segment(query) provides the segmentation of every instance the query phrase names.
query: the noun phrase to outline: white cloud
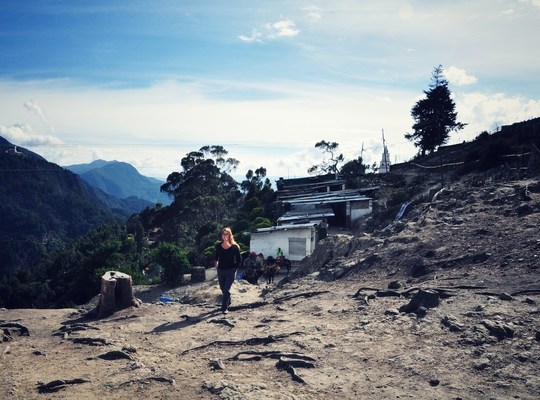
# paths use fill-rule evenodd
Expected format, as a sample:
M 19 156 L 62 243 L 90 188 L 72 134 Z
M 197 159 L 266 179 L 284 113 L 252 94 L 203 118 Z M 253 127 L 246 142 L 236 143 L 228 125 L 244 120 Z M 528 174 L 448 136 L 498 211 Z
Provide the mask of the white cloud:
M 248 43 L 259 42 L 263 41 L 262 40 L 263 35 L 255 29 L 253 29 L 251 36 L 240 35 L 238 36 L 240 40 Z
M 465 70 L 454 66 L 449 67 L 444 69 L 444 75 L 449 82 L 450 83 L 457 86 L 461 86 L 473 84 L 477 82 L 477 77 L 470 75 L 469 76 Z
M 267 27 L 271 32 L 269 35 L 270 38 L 290 37 L 294 37 L 299 34 L 300 30 L 296 28 L 295 21 L 287 19 L 288 20 L 283 20 L 267 25 Z
M 25 123 L 21 123 L 8 127 L 4 125 L 0 125 L 0 134 L 14 144 L 24 146 L 56 145 L 64 143 L 60 139 L 51 135 L 46 135 L 35 133 L 30 125 Z
M 468 124 L 460 135 L 454 135 L 453 143 L 459 142 L 463 140 L 471 140 L 484 130 L 493 131 L 499 126 L 504 125 L 508 125 L 540 116 L 540 100 L 533 100 L 518 96 L 508 96 L 503 93 L 489 94 L 477 92 L 470 93 L 461 93 L 456 96 L 456 110 L 458 113 L 458 121 L 463 122 Z
M 413 9 L 411 5 L 407 4 L 403 5 L 402 5 L 399 10 L 399 18 L 402 20 L 410 20 L 413 16 Z
M 27 147 L 51 161 L 61 165 L 85 163 L 99 158 L 129 162 L 145 175 L 165 179 L 169 173 L 179 170 L 180 158 L 204 145 L 223 145 L 232 156 L 241 162 L 237 172 L 242 177 L 248 169 L 266 168 L 270 177 L 304 177 L 307 169 L 321 159 L 320 151 L 312 149 L 319 140 L 337 141 L 347 161 L 358 157 L 363 146 L 365 163 L 379 162 L 382 151 L 381 131 L 384 130 L 392 162 L 403 162 L 415 155 L 417 150 L 404 136 L 412 127 L 410 110 L 420 93 L 417 89 L 407 90 L 397 87 L 358 87 L 333 83 L 317 84 L 294 81 L 201 81 L 194 82 L 164 81 L 145 88 L 125 89 L 88 88 L 72 84 L 21 84 L 0 82 L 0 93 L 11 93 L 0 98 L 0 134 L 15 144 Z M 498 94 L 454 92 L 459 121 L 470 124 L 455 137 L 456 141 L 469 140 L 496 123 L 507 124 L 540 116 L 540 101 Z M 24 122 L 28 113 L 23 104 L 33 96 L 42 99 L 40 103 L 47 104 L 47 117 L 57 127 L 55 135 L 51 135 L 36 118 L 32 124 Z M 223 95 L 228 89 L 233 92 L 272 93 L 255 100 L 230 99 Z
M 310 6 L 303 9 L 307 12 L 308 17 L 310 21 L 315 23 L 320 21 L 322 18 L 322 12 L 321 8 L 314 6 Z
M 519 0 L 519 2 L 524 3 L 528 3 L 536 7 L 540 8 L 540 0 Z
M 24 107 L 31 112 L 35 113 L 44 124 L 48 127 L 49 133 L 54 134 L 54 129 L 53 127 L 48 120 L 44 112 L 40 106 L 38 105 L 36 101 L 32 99 L 32 100 L 28 101 L 24 103 Z
M 247 43 L 260 42 L 267 40 L 275 40 L 283 38 L 290 38 L 294 37 L 298 35 L 300 31 L 293 20 L 288 19 L 282 20 L 272 23 L 268 23 L 263 26 L 267 34 L 260 33 L 257 29 L 253 29 L 250 36 L 243 35 L 239 35 L 238 38 L 242 41 Z

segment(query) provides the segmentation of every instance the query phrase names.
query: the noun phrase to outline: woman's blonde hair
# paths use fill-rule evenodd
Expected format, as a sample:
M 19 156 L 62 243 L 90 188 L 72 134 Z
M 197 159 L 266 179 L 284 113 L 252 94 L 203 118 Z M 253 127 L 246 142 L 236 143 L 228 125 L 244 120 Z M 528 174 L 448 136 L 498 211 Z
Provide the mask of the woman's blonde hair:
M 221 230 L 221 233 L 226 232 L 229 234 L 229 240 L 228 240 L 230 245 L 233 245 L 239 247 L 239 246 L 236 242 L 233 235 L 232 231 L 230 227 L 226 227 Z

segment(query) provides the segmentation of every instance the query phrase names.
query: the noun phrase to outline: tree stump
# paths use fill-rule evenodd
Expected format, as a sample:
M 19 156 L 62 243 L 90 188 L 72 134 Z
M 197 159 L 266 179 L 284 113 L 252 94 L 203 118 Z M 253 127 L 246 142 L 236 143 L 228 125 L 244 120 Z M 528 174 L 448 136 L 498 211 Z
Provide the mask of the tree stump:
M 200 266 L 196 266 L 191 268 L 191 282 L 194 283 L 202 282 L 206 280 L 205 269 L 204 267 Z
M 133 306 L 138 308 L 141 304 L 141 300 L 135 298 L 133 293 L 132 280 L 131 276 L 117 271 L 107 271 L 101 278 L 101 286 L 100 297 L 97 309 L 98 317 L 99 318 L 105 317 L 114 313 L 115 311 Z

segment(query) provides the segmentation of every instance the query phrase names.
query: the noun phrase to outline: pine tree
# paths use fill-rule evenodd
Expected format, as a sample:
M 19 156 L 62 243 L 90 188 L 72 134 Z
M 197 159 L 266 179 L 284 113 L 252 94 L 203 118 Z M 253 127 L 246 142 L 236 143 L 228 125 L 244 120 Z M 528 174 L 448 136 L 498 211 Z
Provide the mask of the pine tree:
M 448 82 L 443 75 L 443 67 L 440 65 L 435 67 L 432 76 L 432 82 L 429 87 L 429 90 L 423 92 L 427 97 L 416 102 L 411 111 L 411 114 L 415 122 L 413 126 L 413 132 L 405 134 L 405 138 L 414 142 L 414 145 L 419 148 L 422 155 L 433 152 L 439 146 L 443 145 L 448 141 L 450 132 L 460 130 L 467 124 L 456 122 L 457 114 L 455 111 L 455 104 L 451 97 L 451 93 L 448 87 Z

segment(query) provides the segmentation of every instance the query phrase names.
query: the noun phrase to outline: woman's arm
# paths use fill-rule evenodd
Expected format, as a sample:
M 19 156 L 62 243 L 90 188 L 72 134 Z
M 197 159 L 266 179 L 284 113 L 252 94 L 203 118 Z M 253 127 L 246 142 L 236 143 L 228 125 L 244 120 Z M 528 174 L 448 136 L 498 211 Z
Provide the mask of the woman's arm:
M 219 262 L 219 249 L 220 245 L 219 244 L 215 246 L 215 251 L 213 265 L 215 267 L 217 267 Z
M 235 246 L 236 249 L 235 254 L 236 252 L 235 259 L 235 265 L 237 269 L 239 268 L 242 262 L 242 257 L 241 255 L 239 246 Z

